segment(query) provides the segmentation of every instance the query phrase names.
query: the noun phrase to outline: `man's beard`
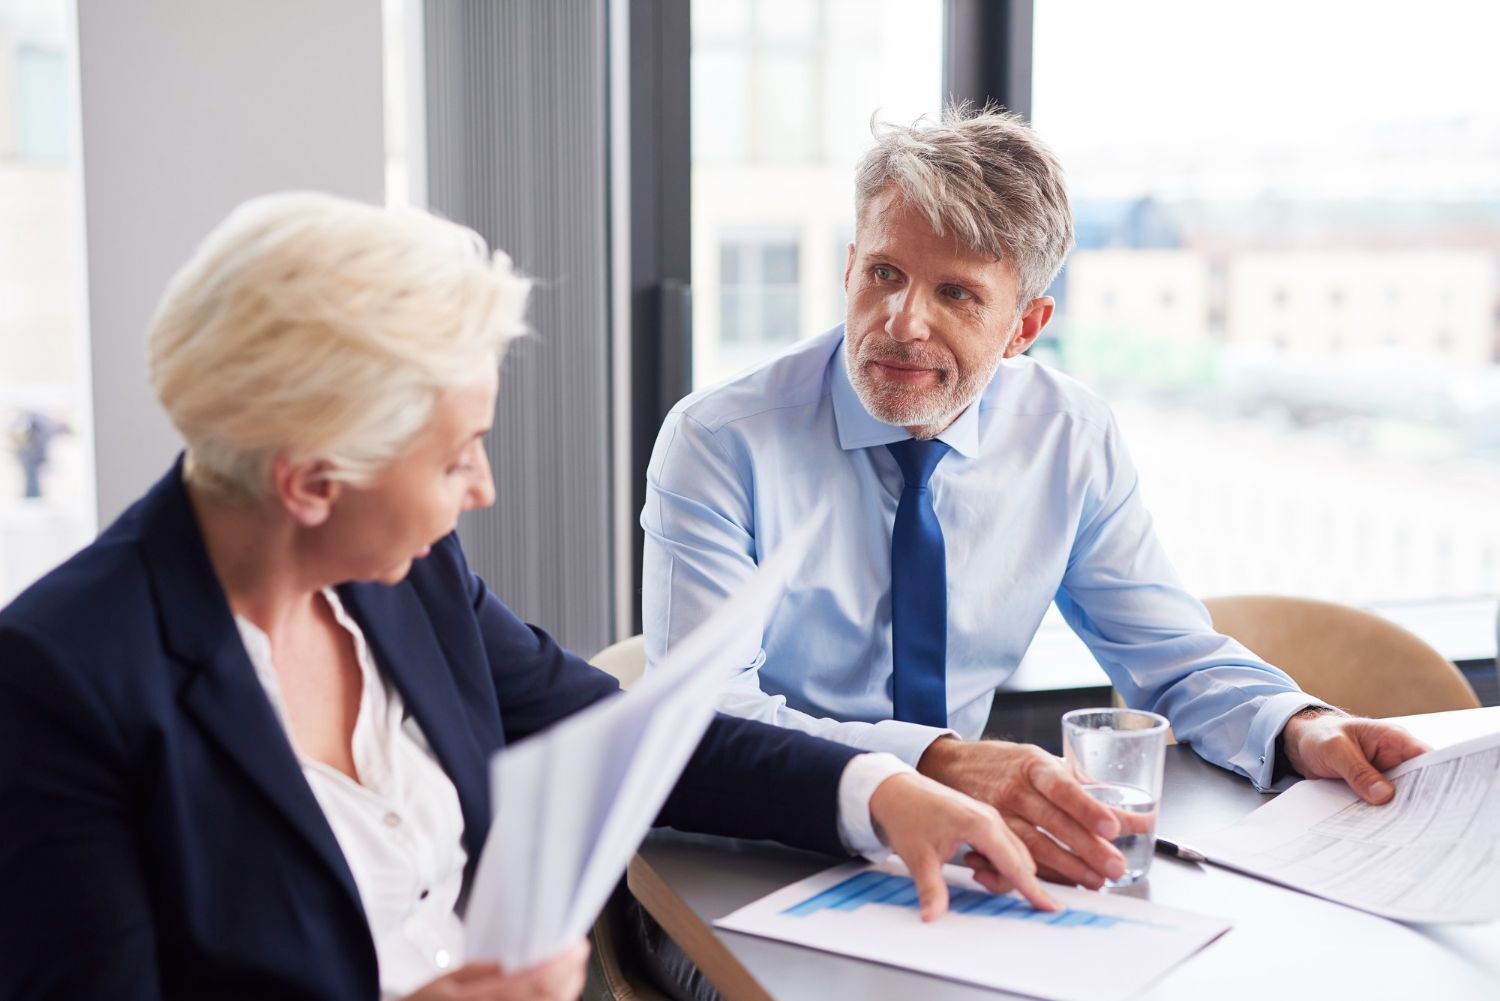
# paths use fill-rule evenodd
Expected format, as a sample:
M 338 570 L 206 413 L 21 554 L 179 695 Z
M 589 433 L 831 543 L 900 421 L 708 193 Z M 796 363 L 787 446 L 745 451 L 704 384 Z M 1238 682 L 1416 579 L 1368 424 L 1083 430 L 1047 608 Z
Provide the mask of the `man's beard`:
M 881 423 L 904 427 L 944 429 L 981 395 L 996 371 L 1004 351 L 999 352 L 980 370 L 959 374 L 952 354 L 897 344 L 881 343 L 868 336 L 860 345 L 857 353 L 846 348 L 846 366 L 850 381 L 866 410 Z M 871 362 L 898 362 L 932 369 L 938 378 L 936 386 L 908 387 L 881 380 L 870 372 Z

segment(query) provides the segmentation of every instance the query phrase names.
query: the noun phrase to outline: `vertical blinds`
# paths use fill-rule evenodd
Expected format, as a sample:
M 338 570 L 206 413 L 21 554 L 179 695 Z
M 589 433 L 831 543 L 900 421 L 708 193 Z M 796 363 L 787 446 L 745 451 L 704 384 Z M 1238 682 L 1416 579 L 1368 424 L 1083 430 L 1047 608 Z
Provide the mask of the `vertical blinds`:
M 424 16 L 428 205 L 433 211 L 470 226 L 537 280 L 528 316 L 534 334 L 512 346 L 503 369 L 494 430 L 488 445 L 498 493 L 494 507 L 466 515 L 459 529 L 472 567 L 516 614 L 550 631 L 564 645 L 587 656 L 612 640 L 607 212 L 606 4 L 601 0 L 443 0 L 427 3 Z

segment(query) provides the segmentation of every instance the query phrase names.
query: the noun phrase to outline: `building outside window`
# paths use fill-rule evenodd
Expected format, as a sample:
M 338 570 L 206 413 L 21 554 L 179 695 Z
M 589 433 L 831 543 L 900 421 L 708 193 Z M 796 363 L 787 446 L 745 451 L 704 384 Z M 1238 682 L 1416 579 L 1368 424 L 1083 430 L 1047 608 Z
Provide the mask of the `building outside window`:
M 718 282 L 720 305 L 720 346 L 726 357 L 740 355 L 746 364 L 752 364 L 764 356 L 767 350 L 791 343 L 800 338 L 799 246 L 796 233 L 764 234 L 727 230 L 720 246 Z
M 0 606 L 87 541 L 95 530 L 90 393 L 82 269 L 82 218 L 78 195 L 77 152 L 72 143 L 72 44 L 65 0 L 0 0 Z
M 941 107 L 943 4 L 938 0 L 695 0 L 692 6 L 692 260 L 694 383 L 700 386 L 723 380 L 761 361 L 799 339 L 824 331 L 843 320 L 842 274 L 853 221 L 852 167 L 871 139 L 870 120 L 908 121 Z
M 1054 290 L 1060 308 L 1036 354 L 1078 375 L 1111 403 L 1131 445 L 1159 533 L 1191 588 L 1201 594 L 1279 591 L 1362 604 L 1486 596 L 1500 590 L 1500 355 L 1500 68 L 1490 50 L 1500 17 L 1490 6 L 1439 0 L 1413 18 L 1387 18 L 1352 0 L 1272 1 L 1235 8 L 1180 0 L 1037 0 L 1033 122 L 1066 166 L 1077 215 L 1077 248 Z

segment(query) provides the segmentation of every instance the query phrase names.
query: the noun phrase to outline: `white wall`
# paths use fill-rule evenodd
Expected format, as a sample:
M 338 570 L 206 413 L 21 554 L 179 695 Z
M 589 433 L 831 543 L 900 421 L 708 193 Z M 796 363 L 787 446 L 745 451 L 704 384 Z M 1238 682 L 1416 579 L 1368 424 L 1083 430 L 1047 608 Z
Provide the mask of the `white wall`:
M 290 188 L 325 190 L 376 203 L 383 202 L 384 166 L 382 99 L 381 4 L 365 0 L 77 0 L 83 164 L 99 520 L 102 528 L 164 471 L 180 443 L 148 389 L 144 353 L 144 327 L 167 280 L 205 233 L 237 203 L 255 194 Z

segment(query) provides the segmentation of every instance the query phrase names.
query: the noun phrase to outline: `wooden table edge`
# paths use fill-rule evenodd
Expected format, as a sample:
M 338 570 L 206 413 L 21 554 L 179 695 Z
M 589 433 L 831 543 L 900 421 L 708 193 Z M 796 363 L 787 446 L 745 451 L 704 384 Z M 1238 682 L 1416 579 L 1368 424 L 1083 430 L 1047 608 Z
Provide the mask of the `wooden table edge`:
M 773 1001 L 770 995 L 718 938 L 710 926 L 696 914 L 640 854 L 636 854 L 627 867 L 627 887 L 644 909 L 655 919 L 727 1001 Z

